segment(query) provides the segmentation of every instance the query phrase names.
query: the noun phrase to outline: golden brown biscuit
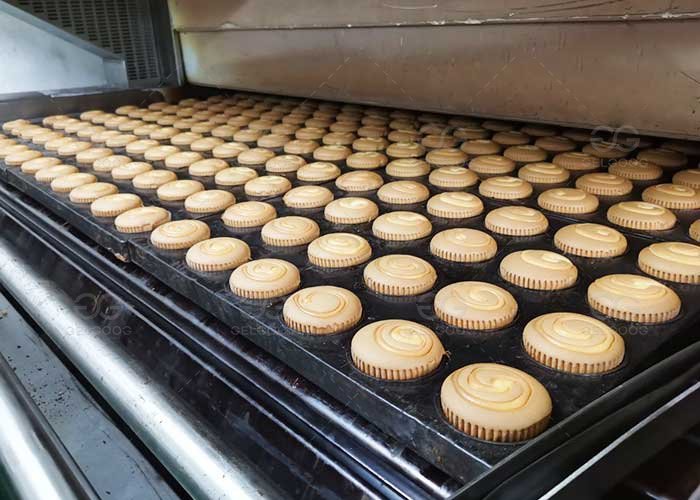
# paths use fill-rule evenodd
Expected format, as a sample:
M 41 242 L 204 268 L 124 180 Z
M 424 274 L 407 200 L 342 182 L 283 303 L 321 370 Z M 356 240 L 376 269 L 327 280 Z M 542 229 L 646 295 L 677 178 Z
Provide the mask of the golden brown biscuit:
M 394 319 L 374 322 L 358 330 L 351 342 L 351 354 L 353 362 L 358 369 L 368 375 L 385 380 L 412 380 L 429 374 L 437 369 L 446 353 L 440 341 L 433 331 L 426 327 L 417 323 L 405 320 Z
M 299 290 L 289 297 L 285 302 L 282 313 L 285 323 L 292 329 L 309 334 L 329 334 L 341 332 L 349 329 L 360 321 L 362 314 L 362 306 L 358 296 L 346 289 L 333 286 L 316 286 Z
M 458 218 L 467 218 L 476 216 L 483 212 L 484 208 L 483 202 L 476 196 L 470 193 L 458 192 L 446 192 L 434 196 L 429 199 L 427 205 L 427 212 L 433 216 L 453 219 Z
M 57 158 L 49 157 L 40 157 L 30 160 L 26 161 L 21 164 L 21 171 L 26 174 L 32 175 L 36 174 L 40 170 L 44 168 L 50 167 L 61 164 L 61 160 Z
M 209 177 L 214 176 L 221 171 L 228 168 L 228 164 L 224 160 L 213 158 L 200 160 L 190 164 L 188 171 L 191 176 L 200 177 Z
M 277 217 L 276 209 L 268 203 L 257 201 L 245 201 L 247 202 L 238 203 L 226 209 L 222 216 L 222 220 L 226 226 L 236 228 L 245 228 L 261 226 Z
M 311 219 L 305 217 L 295 216 L 287 216 L 274 219 L 266 223 L 261 230 L 261 238 L 267 245 L 287 247 L 304 245 L 309 243 L 320 236 L 320 229 L 317 223 Z
M 582 214 L 594 212 L 599 207 L 599 202 L 597 197 L 580 189 L 568 188 L 555 188 L 546 191 L 540 194 L 537 199 L 538 205 L 542 208 L 552 212 L 568 214 Z
M 504 176 L 496 176 L 483 180 L 479 186 L 479 193 L 483 196 L 496 199 L 520 199 L 529 197 L 533 193 L 533 188 L 528 182 L 516 177 Z
M 601 196 L 623 196 L 629 194 L 633 188 L 632 182 L 628 179 L 609 173 L 592 173 L 583 175 L 577 179 L 575 184 L 578 189 L 581 189 L 591 194 Z
M 238 157 L 240 153 L 249 150 L 249 146 L 243 143 L 237 142 L 229 142 L 218 145 L 214 148 L 211 153 L 214 158 L 226 159 L 233 159 Z
M 506 149 L 503 154 L 504 157 L 521 164 L 542 162 L 547 159 L 547 152 L 534 145 L 523 145 L 513 146 Z
M 607 212 L 607 219 L 614 224 L 624 227 L 638 230 L 653 231 L 667 230 L 672 228 L 676 223 L 676 217 L 670 210 L 658 205 L 641 201 L 628 201 L 618 203 L 610 207 Z
M 372 253 L 372 249 L 366 239 L 358 235 L 350 233 L 331 233 L 321 236 L 310 243 L 307 249 L 309 260 L 312 264 L 322 267 L 333 268 L 351 267 L 365 262 L 371 258 Z
M 393 177 L 406 178 L 420 177 L 426 175 L 430 172 L 430 165 L 424 160 L 414 158 L 394 159 L 386 166 L 385 171 L 387 174 Z
M 152 231 L 150 238 L 151 244 L 157 248 L 169 250 L 186 249 L 199 242 L 210 238 L 210 230 L 207 224 L 201 221 L 193 220 L 180 220 L 162 223 Z
M 618 333 L 601 321 L 585 315 L 568 312 L 556 312 L 538 316 L 528 323 L 523 331 L 523 344 L 527 353 L 538 362 L 556 370 L 578 374 L 595 374 L 607 372 L 619 366 L 624 357 L 625 349 L 624 340 Z
M 583 146 L 582 152 L 605 160 L 613 160 L 623 158 L 629 153 L 630 149 L 624 144 L 614 142 L 598 140 L 595 140 L 590 143 Z
M 686 155 L 680 152 L 667 149 L 657 148 L 659 149 L 645 149 L 640 151 L 637 155 L 637 159 L 655 164 L 663 168 L 672 169 L 681 168 L 687 165 L 688 160 Z
M 630 274 L 615 274 L 604 276 L 596 280 L 589 286 L 587 294 L 589 304 L 595 310 L 607 316 L 628 321 L 644 323 L 657 323 L 669 321 L 679 315 L 681 304 L 680 299 L 673 290 L 653 279 L 638 275 Z
M 116 180 L 131 180 L 139 174 L 153 170 L 153 166 L 151 164 L 144 162 L 131 162 L 121 165 L 115 166 L 111 171 L 112 178 Z
M 430 252 L 434 255 L 443 259 L 458 262 L 469 263 L 486 261 L 494 257 L 498 250 L 496 241 L 490 235 L 478 230 L 466 228 L 454 228 L 442 231 L 434 236 L 430 243 Z
M 425 293 L 433 287 L 437 279 L 437 275 L 434 268 L 425 260 L 411 255 L 395 254 L 389 254 L 371 261 L 365 268 L 363 274 L 364 282 L 369 289 L 380 294 L 394 296 L 410 296 Z
M 79 172 L 58 177 L 51 181 L 50 185 L 52 190 L 59 193 L 68 193 L 77 187 L 87 184 L 96 183 L 98 178 L 92 174 Z
M 354 151 L 361 152 L 379 152 L 385 150 L 389 143 L 384 137 L 375 138 L 363 137 L 359 138 L 352 143 L 352 147 Z
M 586 153 L 572 151 L 558 154 L 553 158 L 552 163 L 565 169 L 571 171 L 585 171 L 600 169 L 601 159 Z
M 192 180 L 177 180 L 175 181 L 169 182 L 158 187 L 156 193 L 159 199 L 163 201 L 169 201 L 173 202 L 178 201 L 183 201 L 193 194 L 205 190 L 204 185 L 200 182 Z
M 514 171 L 516 167 L 516 163 L 512 160 L 498 155 L 481 155 L 469 161 L 469 170 L 470 170 L 481 175 L 505 175 Z
M 375 219 L 372 226 L 372 231 L 374 235 L 381 239 L 393 241 L 407 241 L 414 240 L 426 237 L 432 232 L 432 225 L 428 219 L 422 215 L 414 212 L 402 211 L 396 211 L 383 214 Z
M 429 176 L 428 181 L 431 185 L 442 188 L 451 189 L 463 189 L 475 185 L 479 180 L 478 176 L 472 171 L 463 167 L 441 167 L 432 171 Z
M 178 147 L 170 145 L 159 145 L 146 149 L 143 154 L 145 161 L 162 161 L 166 159 L 170 156 L 174 154 L 180 153 L 181 151 Z
M 267 161 L 265 165 L 266 170 L 271 173 L 286 173 L 295 172 L 302 166 L 306 165 L 306 161 L 300 156 L 287 154 L 274 157 Z
M 126 193 L 118 193 L 104 196 L 93 201 L 90 207 L 92 215 L 99 217 L 115 217 L 127 211 L 135 208 L 142 207 L 142 201 L 140 197 L 134 194 Z
M 222 190 L 204 190 L 192 194 L 187 197 L 184 202 L 185 209 L 189 212 L 194 213 L 214 213 L 222 211 L 236 203 L 235 196 L 230 192 Z
M 4 157 L 4 161 L 5 165 L 10 166 L 19 166 L 28 161 L 43 157 L 42 156 L 42 153 L 38 151 L 28 149 L 23 151 L 18 151 L 11 153 Z
M 680 283 L 700 284 L 700 246 L 682 242 L 664 242 L 651 244 L 640 252 L 638 258 L 638 266 L 645 273 L 660 279 Z
M 239 153 L 236 160 L 240 166 L 263 166 L 268 161 L 276 155 L 273 151 L 263 148 L 252 148 Z
M 341 172 L 340 168 L 332 163 L 326 162 L 313 162 L 300 167 L 297 171 L 297 178 L 299 181 L 321 183 L 333 180 L 340 176 Z
M 258 175 L 254 169 L 247 167 L 234 167 L 221 170 L 217 172 L 214 179 L 216 184 L 222 186 L 237 186 L 244 185 L 249 181 L 257 177 Z
M 69 198 L 71 202 L 79 204 L 89 204 L 102 197 L 118 193 L 118 188 L 114 184 L 102 182 L 95 182 L 93 183 L 85 184 L 77 187 L 70 191 Z
M 132 184 L 134 188 L 147 190 L 156 189 L 167 183 L 177 180 L 177 176 L 174 172 L 167 170 L 151 170 L 135 176 L 132 180 Z
M 700 241 L 700 220 L 696 220 L 690 225 L 689 230 L 689 236 L 696 241 Z
M 542 162 L 537 162 L 533 163 L 529 163 L 518 170 L 518 177 L 530 183 L 543 184 L 557 184 L 565 182 L 569 179 L 570 173 L 565 169 L 550 163 Z
M 675 184 L 683 185 L 695 189 L 700 189 L 700 168 L 690 169 L 681 171 L 674 174 L 672 181 Z
M 560 153 L 573 151 L 577 148 L 576 143 L 567 137 L 559 136 L 548 136 L 539 138 L 535 142 L 536 146 L 551 154 L 554 153 Z
M 512 131 L 503 131 L 495 133 L 492 138 L 493 141 L 500 145 L 507 146 L 511 146 L 526 145 L 530 143 L 531 137 L 527 134 L 520 131 L 510 130 Z
M 80 165 L 92 165 L 98 160 L 106 158 L 113 155 L 113 151 L 109 148 L 89 148 L 84 150 L 77 153 L 76 158 L 76 162 Z
M 502 149 L 500 145 L 492 140 L 484 139 L 466 140 L 459 148 L 470 157 L 473 157 L 487 155 L 499 155 Z
M 360 224 L 370 222 L 378 216 L 379 210 L 376 204 L 372 201 L 365 198 L 353 197 L 338 198 L 325 206 L 324 213 L 325 219 L 336 224 Z
M 218 237 L 201 241 L 188 249 L 185 259 L 187 266 L 199 272 L 215 272 L 234 269 L 251 259 L 251 252 L 249 246 L 243 241 L 235 238 L 225 237 Z
M 539 211 L 528 207 L 518 206 L 507 206 L 495 209 L 489 212 L 486 216 L 484 223 L 486 228 L 495 233 L 512 236 L 532 236 L 543 233 L 548 229 L 549 225 L 548 219 Z
M 372 170 L 380 168 L 386 165 L 388 161 L 387 156 L 377 151 L 365 151 L 354 153 L 348 156 L 346 160 L 346 165 L 351 168 L 365 170 Z
M 548 424 L 552 409 L 551 399 L 546 389 L 535 378 L 520 370 L 503 365 L 492 363 L 479 363 L 465 366 L 451 373 L 442 384 L 440 399 L 441 407 L 448 422 L 461 431 L 478 439 L 500 442 L 518 442 L 533 438 L 545 430 Z
M 425 147 L 420 144 L 413 142 L 398 142 L 390 144 L 386 149 L 386 154 L 391 158 L 417 158 L 422 157 L 425 153 Z
M 236 268 L 231 275 L 229 282 L 230 288 L 235 295 L 246 298 L 255 299 L 266 299 L 284 296 L 299 288 L 300 282 L 300 274 L 296 266 L 286 261 L 278 259 L 257 259 L 243 264 Z
M 687 186 L 674 184 L 659 184 L 646 188 L 642 193 L 642 197 L 643 201 L 655 204 L 673 210 L 692 210 L 700 208 L 700 191 Z
M 54 180 L 60 177 L 73 174 L 78 172 L 78 168 L 71 165 L 60 164 L 44 168 L 35 173 L 35 179 L 41 183 L 50 183 Z
M 520 287 L 537 290 L 556 290 L 568 288 L 574 285 L 578 276 L 577 268 L 567 257 L 550 251 L 542 250 L 524 250 L 511 253 L 502 260 L 499 267 L 500 274 L 507 281 Z
M 493 284 L 476 281 L 464 281 L 449 285 L 441 289 L 436 295 L 434 302 L 434 307 L 437 317 L 448 324 L 458 328 L 474 330 L 491 330 L 505 327 L 513 322 L 518 312 L 518 304 L 509 292 Z
M 335 184 L 339 189 L 350 192 L 363 192 L 375 190 L 382 186 L 384 182 L 382 177 L 377 173 L 366 171 L 354 171 L 341 175 L 336 179 Z
M 556 247 L 566 253 L 589 258 L 609 258 L 621 255 L 627 250 L 627 241 L 624 235 L 614 229 L 600 224 L 588 223 L 566 225 L 554 234 L 554 243 Z
M 467 160 L 468 157 L 466 153 L 462 150 L 454 148 L 447 148 L 443 149 L 434 149 L 426 154 L 425 160 L 432 166 L 436 167 L 463 166 Z
M 284 195 L 283 200 L 286 206 L 293 208 L 317 208 L 322 207 L 333 201 L 333 193 L 327 188 L 319 186 L 300 186 L 290 190 Z
M 268 176 L 255 177 L 245 183 L 244 188 L 245 193 L 249 196 L 266 197 L 274 197 L 284 194 L 292 188 L 291 182 L 285 177 L 273 175 L 266 175 Z M 226 172 L 227 170 L 221 171 Z
M 125 165 L 133 161 L 130 157 L 122 155 L 111 155 L 106 157 L 96 160 L 92 165 L 93 170 L 100 172 L 110 172 L 116 167 Z
M 414 204 L 427 200 L 430 194 L 428 188 L 422 184 L 412 181 L 395 181 L 384 184 L 377 192 L 377 195 L 380 200 L 386 203 L 395 204 Z

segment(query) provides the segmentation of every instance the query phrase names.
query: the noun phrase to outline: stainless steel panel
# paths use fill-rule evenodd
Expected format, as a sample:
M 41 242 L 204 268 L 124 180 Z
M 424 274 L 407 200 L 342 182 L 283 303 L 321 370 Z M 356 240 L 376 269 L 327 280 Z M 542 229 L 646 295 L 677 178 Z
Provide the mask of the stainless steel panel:
M 468 2 L 461 0 L 388 0 L 380 2 L 372 0 L 359 0 L 351 3 L 341 0 L 292 0 L 281 2 L 274 0 L 169 0 L 174 27 L 180 31 L 230 29 L 374 26 L 480 24 L 531 22 L 671 19 L 682 19 L 700 16 L 700 4 L 695 0 L 627 0 L 605 1 L 577 0 L 556 1 L 550 0 L 472 0 Z
M 186 76 L 189 82 L 206 85 L 446 112 L 591 127 L 606 126 L 651 134 L 679 137 L 700 137 L 700 58 L 696 57 L 699 44 L 700 20 L 658 22 L 602 22 L 420 27 L 284 30 L 235 30 L 181 33 L 181 42 Z

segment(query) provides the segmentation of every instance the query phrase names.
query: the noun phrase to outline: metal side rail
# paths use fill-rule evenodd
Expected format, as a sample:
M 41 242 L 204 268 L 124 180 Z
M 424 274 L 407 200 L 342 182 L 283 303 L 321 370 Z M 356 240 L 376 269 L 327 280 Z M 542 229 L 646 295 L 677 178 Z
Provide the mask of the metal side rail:
M 280 446 L 291 460 L 301 460 L 300 456 L 312 454 L 311 470 L 284 470 L 285 474 L 295 474 L 308 482 L 307 488 L 316 490 L 317 495 L 331 497 L 341 492 L 342 497 L 432 498 L 448 496 L 460 487 L 458 483 L 398 445 L 368 422 L 362 420 L 339 403 L 327 397 L 283 365 L 238 336 L 230 337 L 226 356 L 206 332 L 223 326 L 182 297 L 164 288 L 156 279 L 138 278 L 139 270 L 114 261 L 86 242 L 36 205 L 16 192 L 0 186 L 0 206 L 13 221 L 86 274 L 123 300 L 143 319 L 149 322 L 158 333 L 208 370 L 218 384 L 225 383 L 228 399 L 238 397 L 255 406 L 252 411 L 260 412 L 277 427 L 268 427 L 261 437 L 270 441 L 275 434 L 283 434 L 290 443 Z M 255 462 L 274 471 L 278 482 L 286 478 L 275 464 L 263 462 L 270 458 L 266 455 Z M 227 427 L 219 430 L 231 435 L 238 429 Z M 217 421 L 232 418 L 228 411 L 223 419 L 217 414 Z M 180 479 L 176 473 L 189 474 L 183 470 L 175 469 L 174 476 Z M 309 497 L 315 496 L 304 490 L 295 490 Z M 254 455 L 254 446 L 245 451 Z M 158 449 L 153 453 L 160 458 Z
M 25 500 L 96 500 L 98 497 L 53 430 L 50 426 L 4 358 L 0 355 L 0 447 L 0 490 L 10 498 Z

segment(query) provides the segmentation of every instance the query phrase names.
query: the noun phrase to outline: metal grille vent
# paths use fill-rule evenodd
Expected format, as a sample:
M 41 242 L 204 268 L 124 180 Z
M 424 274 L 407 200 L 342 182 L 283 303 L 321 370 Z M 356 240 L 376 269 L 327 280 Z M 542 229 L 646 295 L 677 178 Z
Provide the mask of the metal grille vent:
M 150 6 L 150 2 L 142 0 L 11 0 L 13 4 L 20 8 L 92 43 L 125 58 L 128 77 L 132 84 L 147 81 L 161 81 L 161 74 Z

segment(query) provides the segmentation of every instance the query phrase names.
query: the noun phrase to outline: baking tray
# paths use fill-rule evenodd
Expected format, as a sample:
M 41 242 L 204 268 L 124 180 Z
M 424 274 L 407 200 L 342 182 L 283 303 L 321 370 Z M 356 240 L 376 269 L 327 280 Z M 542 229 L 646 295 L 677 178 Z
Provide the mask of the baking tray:
M 331 283 L 353 290 L 364 304 L 363 321 L 349 332 L 328 336 L 307 336 L 288 329 L 281 320 L 281 308 L 285 298 L 265 301 L 249 301 L 232 296 L 227 286 L 229 273 L 202 274 L 189 270 L 184 263 L 184 252 L 157 251 L 144 237 L 130 237 L 126 243 L 129 258 L 150 273 L 280 359 L 320 387 L 442 469 L 468 483 L 506 459 L 512 463 L 533 453 L 547 451 L 553 439 L 591 425 L 596 418 L 589 405 L 642 370 L 697 339 L 699 333 L 693 329 L 700 315 L 699 301 L 700 287 L 671 285 L 680 295 L 685 305 L 678 319 L 662 325 L 640 325 L 613 320 L 593 312 L 586 304 L 586 290 L 591 281 L 605 274 L 636 271 L 635 257 L 640 249 L 655 240 L 688 239 L 685 233 L 692 214 L 688 214 L 674 230 L 641 235 L 622 229 L 629 239 L 629 251 L 619 258 L 591 260 L 571 257 L 579 269 L 579 280 L 573 288 L 552 293 L 530 291 L 507 284 L 498 276 L 498 262 L 510 252 L 527 248 L 555 249 L 551 242 L 556 229 L 574 220 L 605 222 L 605 206 L 625 199 L 639 199 L 639 187 L 630 196 L 604 200 L 595 215 L 572 217 L 547 213 L 551 226 L 547 234 L 528 238 L 512 238 L 496 235 L 500 253 L 487 263 L 469 265 L 449 263 L 433 257 L 428 250 L 429 238 L 412 242 L 387 242 L 373 237 L 370 224 L 351 226 L 333 225 L 323 219 L 323 209 L 299 210 L 286 208 L 279 197 L 268 200 L 276 207 L 280 216 L 292 214 L 308 216 L 319 222 L 322 232 L 351 231 L 366 237 L 372 246 L 375 258 L 388 253 L 409 253 L 431 261 L 438 273 L 438 281 L 431 292 L 411 298 L 386 298 L 368 291 L 362 283 L 362 267 L 327 271 L 308 264 L 305 248 L 274 248 L 261 243 L 259 230 L 235 231 L 224 226 L 217 215 L 201 218 L 211 226 L 213 236 L 235 236 L 250 244 L 254 258 L 279 257 L 296 264 L 302 273 L 302 287 Z M 551 393 L 554 405 L 550 429 L 525 444 L 496 444 L 473 439 L 452 428 L 442 417 L 438 402 L 439 388 L 444 377 L 458 367 L 474 362 L 501 362 L 527 371 L 541 381 Z M 519 333 L 530 318 L 554 310 L 576 311 L 600 318 L 622 334 L 626 342 L 626 356 L 622 365 L 606 375 L 575 376 L 548 369 L 526 356 Z M 349 357 L 349 342 L 356 330 L 374 320 L 399 317 L 418 321 L 433 329 L 451 354 L 438 371 L 416 382 L 387 382 L 368 377 L 354 368 Z M 449 283 L 467 280 L 488 280 L 512 292 L 521 308 L 514 324 L 497 332 L 456 332 L 432 316 L 432 303 L 436 291 Z M 461 221 L 450 221 L 427 215 L 424 204 L 397 206 L 379 202 L 375 193 L 351 193 L 375 200 L 382 211 L 411 210 L 423 213 L 434 223 L 433 234 L 450 227 L 483 228 L 484 215 Z M 536 193 L 526 201 L 484 200 L 486 211 L 508 204 L 536 205 Z M 47 198 L 38 201 L 53 210 L 50 203 L 70 204 L 65 197 L 44 189 Z M 34 183 L 33 179 L 9 167 L 8 178 L 26 177 L 25 184 Z M 332 182 L 324 184 L 338 197 L 351 195 L 336 189 Z M 241 188 L 230 188 L 240 202 L 247 199 Z M 100 244 L 88 225 L 75 225 Z M 175 219 L 190 215 L 178 208 L 173 213 Z M 88 212 L 75 211 L 75 217 L 85 219 Z M 17 187 L 32 196 L 31 189 Z M 430 187 L 431 195 L 441 192 Z M 105 223 L 104 231 L 114 231 Z M 477 194 L 476 187 L 466 190 Z M 131 187 L 120 186 L 127 193 Z M 387 181 L 394 180 L 381 172 Z M 214 187 L 210 179 L 205 185 Z M 189 176 L 179 172 L 181 179 Z

